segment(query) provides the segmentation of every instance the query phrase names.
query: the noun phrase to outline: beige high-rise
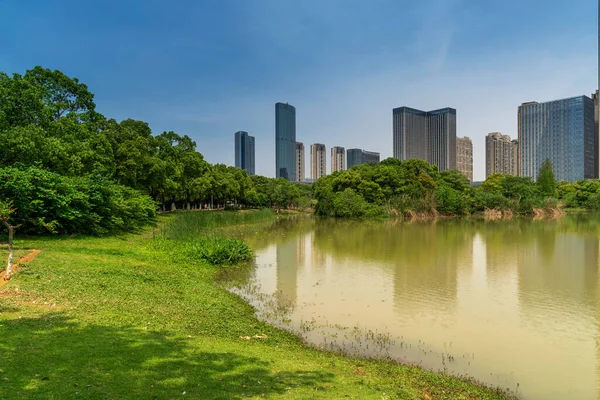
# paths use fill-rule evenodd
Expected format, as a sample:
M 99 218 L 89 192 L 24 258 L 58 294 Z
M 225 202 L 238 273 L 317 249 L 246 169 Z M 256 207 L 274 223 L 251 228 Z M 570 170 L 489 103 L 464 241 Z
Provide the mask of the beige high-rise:
M 468 137 L 462 137 L 464 138 L 457 137 L 456 140 L 457 149 L 456 150 L 456 167 L 471 183 L 473 180 L 473 145 L 471 139 Z
M 497 131 L 493 133 L 489 133 L 486 137 L 486 179 L 490 174 L 499 173 L 519 176 L 519 149 L 518 142 L 507 135 L 503 135 Z
M 295 156 L 296 174 L 296 178 L 298 182 L 305 182 L 305 150 L 303 142 L 295 142 Z
M 321 177 L 326 175 L 326 148 L 324 144 L 315 143 L 311 145 L 310 151 L 311 155 L 311 177 L 314 181 Z
M 331 148 L 331 173 L 338 171 L 342 171 L 346 169 L 345 148 L 343 147 L 336 146 Z

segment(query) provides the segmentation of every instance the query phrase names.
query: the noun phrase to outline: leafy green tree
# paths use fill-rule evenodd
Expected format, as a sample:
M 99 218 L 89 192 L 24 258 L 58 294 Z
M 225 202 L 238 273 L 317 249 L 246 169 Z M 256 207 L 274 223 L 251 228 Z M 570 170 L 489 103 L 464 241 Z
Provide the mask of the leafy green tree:
M 556 197 L 557 191 L 556 186 L 556 180 L 553 172 L 551 160 L 546 159 L 539 172 L 538 179 L 537 183 L 541 193 L 542 194 L 549 197 Z
M 53 71 L 37 66 L 25 72 L 24 79 L 41 89 L 42 98 L 45 104 L 45 111 L 48 117 L 56 121 L 67 114 L 72 114 L 93 113 L 95 110 L 95 104 L 93 100 L 94 95 L 88 90 L 87 85 L 80 83 L 77 78 L 70 78 L 63 73 L 57 70 Z

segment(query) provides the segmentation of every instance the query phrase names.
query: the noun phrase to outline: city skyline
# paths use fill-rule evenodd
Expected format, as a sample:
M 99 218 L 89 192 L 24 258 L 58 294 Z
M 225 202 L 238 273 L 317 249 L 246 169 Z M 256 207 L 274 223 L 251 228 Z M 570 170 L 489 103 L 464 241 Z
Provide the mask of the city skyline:
M 260 157 L 256 159 L 256 174 L 274 177 L 275 152 L 272 103 L 287 100 L 300 111 L 296 133 L 300 142 L 379 150 L 382 159 L 393 156 L 389 110 L 404 103 L 426 111 L 450 105 L 458 110 L 457 135 L 473 139 L 475 181 L 485 180 L 485 135 L 495 131 L 517 137 L 517 106 L 530 100 L 545 101 L 592 93 L 598 86 L 598 2 L 579 2 L 576 7 L 566 7 L 561 3 L 532 0 L 523 5 L 515 1 L 474 3 L 451 0 L 433 0 L 429 3 L 405 2 L 360 3 L 347 8 L 342 1 L 321 2 L 310 0 L 302 3 L 268 2 L 250 5 L 242 1 L 220 2 L 184 2 L 180 8 L 152 2 L 142 7 L 133 3 L 103 6 L 66 0 L 65 7 L 59 9 L 46 2 L 29 6 L 14 2 L 0 2 L 0 14 L 13 16 L 0 29 L 6 39 L 0 57 L 0 71 L 22 73 L 35 64 L 63 71 L 93 88 L 98 111 L 119 120 L 129 118 L 146 121 L 156 135 L 168 130 L 191 136 L 208 162 L 234 165 L 230 135 L 239 129 L 253 133 Z M 518 4 L 522 12 L 513 12 Z

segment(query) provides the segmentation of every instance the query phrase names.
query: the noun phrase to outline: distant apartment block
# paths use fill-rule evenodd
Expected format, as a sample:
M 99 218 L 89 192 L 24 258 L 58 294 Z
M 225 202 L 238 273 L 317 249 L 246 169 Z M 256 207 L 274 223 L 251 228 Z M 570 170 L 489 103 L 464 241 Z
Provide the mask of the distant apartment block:
M 303 142 L 296 142 L 295 146 L 296 156 L 295 158 L 296 162 L 296 180 L 299 182 L 305 182 L 305 150 Z
M 235 167 L 245 170 L 248 174 L 253 175 L 255 174 L 255 139 L 253 136 L 249 136 L 247 132 L 243 131 L 239 131 L 235 133 Z
M 321 177 L 326 175 L 326 148 L 324 144 L 315 143 L 311 145 L 310 149 L 311 167 L 311 179 L 315 180 L 315 181 Z
M 508 174 L 518 176 L 519 174 L 519 161 L 518 150 L 519 148 L 517 140 L 511 140 L 511 137 L 507 135 L 503 135 L 498 132 L 488 133 L 486 137 L 486 178 L 495 173 Z
M 446 108 L 427 112 L 407 107 L 393 108 L 393 153 L 394 157 L 403 161 L 415 158 L 426 160 L 431 164 L 436 165 L 440 171 L 451 169 L 456 169 L 456 110 L 452 108 Z
M 276 177 L 279 178 L 281 177 L 291 181 L 296 181 L 296 115 L 296 111 L 294 107 L 286 103 L 276 103 L 275 110 L 276 168 Z
M 537 180 L 540 168 L 547 158 L 551 161 L 556 180 L 574 181 L 594 178 L 597 170 L 597 154 L 595 132 L 595 111 L 594 101 L 586 96 L 579 96 L 570 98 L 542 103 L 532 102 L 522 104 L 518 109 L 518 122 L 520 169 L 520 175 Z
M 345 170 L 346 164 L 346 155 L 344 147 L 334 146 L 331 150 L 331 173 Z
M 456 169 L 459 171 L 471 182 L 473 181 L 473 145 L 471 139 L 468 137 L 461 138 L 457 138 L 456 141 L 457 145 L 456 154 Z
M 367 151 L 360 149 L 347 149 L 347 169 L 349 169 L 356 165 L 362 164 L 373 163 L 380 163 L 380 153 Z

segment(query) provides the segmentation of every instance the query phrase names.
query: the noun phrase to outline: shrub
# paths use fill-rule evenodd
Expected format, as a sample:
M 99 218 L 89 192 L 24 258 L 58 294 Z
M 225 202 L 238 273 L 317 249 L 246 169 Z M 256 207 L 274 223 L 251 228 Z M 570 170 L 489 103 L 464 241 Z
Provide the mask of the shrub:
M 252 251 L 248 245 L 239 239 L 219 237 L 220 236 L 206 236 L 193 240 L 195 241 L 185 243 L 183 249 L 184 257 L 194 260 L 201 261 L 205 261 L 216 266 L 237 264 L 249 261 L 253 259 L 254 255 Z
M 15 223 L 21 226 L 19 230 L 24 233 L 93 234 L 101 234 L 117 231 L 132 231 L 152 222 L 156 216 L 156 205 L 151 198 L 133 189 L 100 179 L 68 177 L 34 167 L 23 169 L 9 167 L 0 169 L 0 198 L 12 200 L 16 209 Z

